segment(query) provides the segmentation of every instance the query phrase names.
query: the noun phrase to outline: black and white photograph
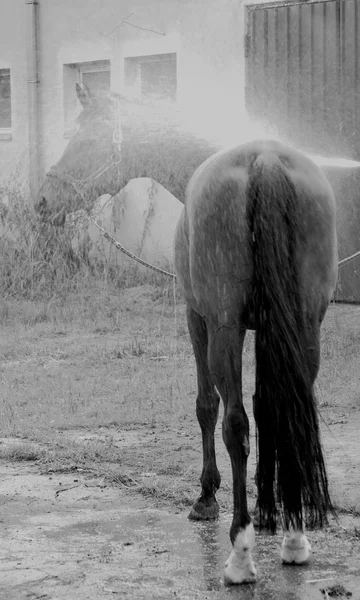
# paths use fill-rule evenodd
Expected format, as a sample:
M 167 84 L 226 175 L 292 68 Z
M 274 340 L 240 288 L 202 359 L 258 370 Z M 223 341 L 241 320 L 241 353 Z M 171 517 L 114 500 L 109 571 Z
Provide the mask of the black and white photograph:
M 360 0 L 0 0 L 0 600 L 360 600 Z

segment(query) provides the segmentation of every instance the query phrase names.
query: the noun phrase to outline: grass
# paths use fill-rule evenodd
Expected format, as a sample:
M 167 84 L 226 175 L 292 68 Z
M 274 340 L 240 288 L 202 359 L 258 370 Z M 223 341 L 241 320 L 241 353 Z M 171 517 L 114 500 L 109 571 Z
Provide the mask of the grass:
M 33 309 L 35 319 L 46 320 L 53 310 L 61 310 L 61 304 L 65 305 L 72 296 L 82 295 L 85 299 L 95 291 L 102 296 L 104 290 L 114 291 L 148 283 L 156 285 L 162 293 L 167 293 L 169 280 L 160 274 L 144 269 L 140 269 L 136 263 L 129 261 L 128 267 L 120 267 L 113 264 L 107 259 L 105 249 L 101 244 L 97 244 L 95 252 L 92 243 L 86 238 L 79 244 L 73 247 L 71 228 L 57 228 L 41 223 L 36 217 L 20 184 L 12 182 L 0 181 L 0 296 L 5 299 L 23 299 L 39 301 L 35 308 L 28 310 L 28 314 Z M 8 305 L 0 304 L 0 322 L 7 318 Z M 56 307 L 53 306 L 56 297 Z
M 0 445 L 0 458 L 6 460 L 11 461 L 11 460 L 19 462 L 20 461 L 36 461 L 42 459 L 45 455 L 45 451 L 37 445 L 33 443 L 29 443 L 25 441 L 14 441 L 1 447 Z
M 171 318 L 174 312 L 173 301 L 166 296 L 153 300 L 154 286 L 147 285 L 136 289 L 138 298 L 134 301 L 134 289 L 113 292 L 74 295 L 65 302 L 61 299 L 39 304 L 33 300 L 4 301 L 0 347 L 2 357 L 6 362 L 6 376 L 3 386 L 3 399 L 8 398 L 3 409 L 8 431 L 16 421 L 31 424 L 34 403 L 41 414 L 34 417 L 38 425 L 47 428 L 52 422 L 59 426 L 73 426 L 78 423 L 98 425 L 101 413 L 105 422 L 144 421 L 144 409 L 153 414 L 153 406 L 163 405 L 163 401 L 156 398 L 157 394 L 173 397 L 177 392 L 174 377 L 163 376 L 169 365 L 175 370 L 174 357 L 192 359 L 188 340 L 184 335 L 183 323 L 178 337 L 174 337 L 174 325 Z M 169 407 L 163 406 L 165 413 Z
M 31 447 L 29 454 L 42 465 L 44 472 L 76 468 L 91 469 L 120 485 L 132 488 L 159 501 L 168 500 L 177 506 L 187 507 L 197 494 L 199 470 L 201 463 L 201 441 L 195 414 L 196 382 L 195 364 L 185 324 L 184 304 L 170 294 L 158 293 L 159 287 L 149 284 L 127 289 L 106 289 L 71 293 L 67 299 L 55 297 L 46 302 L 23 299 L 9 299 L 4 302 L 0 348 L 2 366 L 0 371 L 1 389 L 0 411 L 2 435 L 26 438 L 41 448 L 41 452 Z M 348 308 L 332 307 L 323 327 L 323 360 L 318 386 L 320 405 L 325 417 L 355 405 L 358 397 L 355 374 L 359 358 L 360 332 L 354 327 L 343 329 L 337 315 L 347 314 Z M 253 336 L 250 331 L 246 340 L 244 356 L 244 389 L 246 409 L 250 418 L 254 378 Z M 231 510 L 231 477 L 226 454 L 221 441 L 221 429 L 217 427 L 217 447 L 223 462 L 221 469 L 224 476 L 219 498 L 222 510 Z M 0 457 L 26 460 L 26 449 L 22 440 L 18 449 L 0 450 Z M 119 445 L 119 434 L 134 431 L 140 439 Z M 249 479 L 250 497 L 255 494 Z

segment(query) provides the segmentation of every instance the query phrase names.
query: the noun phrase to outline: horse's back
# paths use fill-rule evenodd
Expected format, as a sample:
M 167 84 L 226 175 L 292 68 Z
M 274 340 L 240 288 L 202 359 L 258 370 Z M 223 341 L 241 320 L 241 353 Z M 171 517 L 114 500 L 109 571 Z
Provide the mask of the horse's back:
M 252 236 L 247 218 L 248 198 L 248 182 L 254 163 L 261 161 L 270 172 L 274 164 L 280 165 L 296 191 L 300 220 L 296 232 L 299 242 L 297 260 L 301 284 L 307 295 L 331 295 L 335 276 L 337 257 L 335 222 L 335 203 L 331 189 L 323 172 L 303 154 L 278 142 L 270 141 L 255 141 L 214 155 L 199 167 L 190 181 L 184 211 L 177 230 L 175 246 L 177 272 L 187 301 L 202 315 L 216 320 L 219 324 L 237 321 L 240 315 L 245 313 L 251 290 L 253 266 Z

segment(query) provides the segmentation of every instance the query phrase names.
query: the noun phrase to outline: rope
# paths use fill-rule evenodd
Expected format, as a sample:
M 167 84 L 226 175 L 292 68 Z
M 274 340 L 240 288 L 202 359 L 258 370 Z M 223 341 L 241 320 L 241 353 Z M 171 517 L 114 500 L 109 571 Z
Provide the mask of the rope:
M 129 257 L 133 259 L 143 265 L 151 269 L 164 275 L 172 278 L 176 281 L 176 275 L 153 265 L 147 262 L 126 249 L 123 245 L 112 237 L 92 216 L 88 215 L 89 220 L 99 229 L 102 234 L 110 243 L 114 244 L 116 248 Z M 357 252 L 343 259 L 338 262 L 338 267 L 341 268 L 341 267 L 357 257 L 360 256 L 360 251 Z
M 113 238 L 93 217 L 89 215 L 88 217 L 91 222 L 99 229 L 104 237 L 110 242 L 115 245 L 115 247 L 123 253 L 136 261 L 141 264 L 153 270 L 171 278 L 176 279 L 176 275 L 153 265 L 145 261 L 126 249 L 122 244 Z
M 340 261 L 339 260 L 338 266 L 341 267 L 345 264 L 349 262 L 358 256 L 360 256 L 360 251 L 357 252 L 345 258 Z

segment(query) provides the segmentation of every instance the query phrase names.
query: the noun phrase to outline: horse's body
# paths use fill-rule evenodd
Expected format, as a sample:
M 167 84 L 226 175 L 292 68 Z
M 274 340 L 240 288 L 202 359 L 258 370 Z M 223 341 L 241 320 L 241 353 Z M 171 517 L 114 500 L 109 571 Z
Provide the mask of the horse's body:
M 220 395 L 224 404 L 223 438 L 230 456 L 233 475 L 234 512 L 230 535 L 233 548 L 225 568 L 225 579 L 232 584 L 255 581 L 256 573 L 251 553 L 255 535 L 247 507 L 246 488 L 246 468 L 249 451 L 249 424 L 242 400 L 242 350 L 246 329 L 256 329 L 256 389 L 254 399 L 254 414 L 258 431 L 259 458 L 257 476 L 260 525 L 275 530 L 277 516 L 276 499 L 280 500 L 286 533 L 281 554 L 283 562 L 303 563 L 309 558 L 310 548 L 303 531 L 304 513 L 316 525 L 323 525 L 328 510 L 332 510 L 320 441 L 313 387 L 319 368 L 319 329 L 335 286 L 337 275 L 337 242 L 335 224 L 335 200 L 324 174 L 304 155 L 277 142 L 257 141 L 214 155 L 199 167 L 189 183 L 185 206 L 175 235 L 175 262 L 178 281 L 186 298 L 188 325 L 196 360 L 198 380 L 197 414 L 203 437 L 203 469 L 201 477 L 201 496 L 194 504 L 190 517 L 198 519 L 215 518 L 219 512 L 215 494 L 220 484 L 220 475 L 216 465 L 214 435 Z

